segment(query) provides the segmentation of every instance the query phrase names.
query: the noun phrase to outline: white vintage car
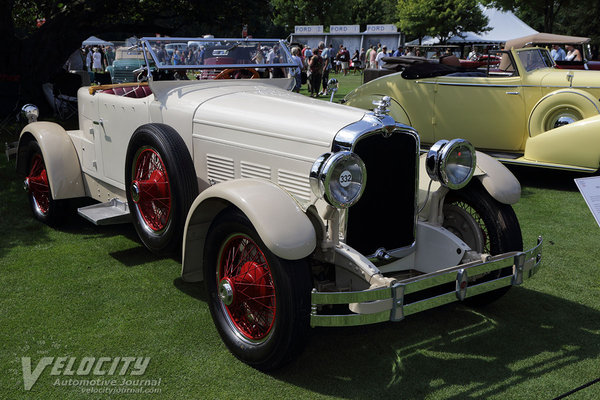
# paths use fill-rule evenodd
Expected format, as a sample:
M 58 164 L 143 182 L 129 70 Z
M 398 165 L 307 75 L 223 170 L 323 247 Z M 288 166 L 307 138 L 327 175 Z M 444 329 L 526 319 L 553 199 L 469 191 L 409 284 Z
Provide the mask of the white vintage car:
M 24 175 L 34 217 L 51 224 L 59 222 L 66 199 L 84 197 L 96 199 L 99 203 L 78 210 L 81 215 L 98 225 L 132 220 L 142 243 L 155 253 L 183 249 L 182 277 L 185 281 L 206 283 L 213 320 L 226 345 L 241 360 L 261 370 L 273 369 L 292 359 L 303 346 L 309 326 L 345 326 L 402 320 L 405 316 L 458 300 L 479 304 L 492 301 L 539 270 L 542 240 L 524 252 L 520 226 L 511 206 L 520 198 L 520 184 L 506 168 L 462 139 L 436 142 L 427 153 L 420 155 L 419 135 L 413 128 L 396 123 L 388 114 L 389 99 L 383 99 L 372 112 L 321 101 L 290 92 L 295 66 L 285 44 L 277 40 L 173 38 L 174 42 L 198 41 L 206 46 L 198 46 L 197 63 L 172 65 L 158 59 L 155 50 L 165 43 L 165 38 L 143 38 L 140 44 L 148 58 L 139 83 L 106 85 L 80 89 L 78 96 L 80 129 L 69 131 L 52 122 L 32 122 L 23 129 L 19 141 L 17 167 Z M 183 80 L 162 80 L 177 75 Z

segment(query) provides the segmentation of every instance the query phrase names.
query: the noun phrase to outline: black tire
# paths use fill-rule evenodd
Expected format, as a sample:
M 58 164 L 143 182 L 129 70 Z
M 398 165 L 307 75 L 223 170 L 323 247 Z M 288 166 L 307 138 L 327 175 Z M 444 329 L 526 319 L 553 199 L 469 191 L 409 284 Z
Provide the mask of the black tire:
M 312 286 L 309 264 L 306 260 L 292 261 L 281 259 L 270 252 L 264 244 L 246 216 L 236 209 L 227 209 L 218 216 L 211 225 L 205 246 L 204 265 L 204 277 L 209 297 L 209 306 L 214 323 L 224 343 L 237 358 L 255 368 L 263 371 L 275 369 L 291 361 L 301 352 L 306 342 L 310 319 L 310 294 Z M 239 254 L 234 262 L 227 264 L 226 255 Z M 221 266 L 226 264 L 235 266 L 224 270 Z
M 444 206 L 444 219 L 443 226 L 459 237 L 474 250 L 492 255 L 513 251 L 522 251 L 523 247 L 521 231 L 518 220 L 511 206 L 497 201 L 485 190 L 479 181 L 475 180 L 462 190 L 452 191 L 446 195 Z M 491 303 L 507 293 L 511 286 L 499 289 L 466 299 L 465 303 L 474 306 L 481 306 Z M 479 277 L 468 283 L 473 284 L 487 280 L 496 279 L 502 276 L 506 276 L 512 274 L 512 268 L 508 268 Z
M 67 204 L 66 200 L 54 200 L 52 196 L 50 184 L 47 176 L 47 172 L 43 155 L 39 144 L 34 140 L 28 143 L 27 158 L 27 175 L 25 179 L 25 185 L 27 189 L 29 203 L 33 214 L 36 219 L 50 226 L 57 226 L 63 223 Z
M 155 254 L 180 252 L 185 221 L 191 204 L 198 195 L 198 187 L 193 162 L 184 141 L 174 129 L 165 124 L 146 124 L 136 129 L 129 143 L 127 152 L 125 178 L 127 198 L 133 217 L 133 224 L 143 244 Z

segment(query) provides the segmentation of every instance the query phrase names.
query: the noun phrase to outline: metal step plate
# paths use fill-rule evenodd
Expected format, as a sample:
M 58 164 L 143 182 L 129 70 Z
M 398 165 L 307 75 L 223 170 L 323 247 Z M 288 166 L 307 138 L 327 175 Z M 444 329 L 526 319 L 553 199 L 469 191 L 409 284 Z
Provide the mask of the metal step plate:
M 130 215 L 128 204 L 121 201 L 115 198 L 108 202 L 96 204 L 89 206 L 78 208 L 78 214 L 96 225 L 107 225 L 125 223 L 131 222 L 131 213 Z

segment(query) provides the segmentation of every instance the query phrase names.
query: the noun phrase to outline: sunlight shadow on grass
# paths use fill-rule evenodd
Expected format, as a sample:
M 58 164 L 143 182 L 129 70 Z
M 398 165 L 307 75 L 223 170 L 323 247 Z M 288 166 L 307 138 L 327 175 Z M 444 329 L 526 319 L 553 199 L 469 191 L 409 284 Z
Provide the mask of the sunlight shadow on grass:
M 140 244 L 139 246 L 130 248 L 129 249 L 117 251 L 109 253 L 109 255 L 122 264 L 128 267 L 134 267 L 149 263 L 155 262 L 158 260 L 169 258 L 168 256 L 160 256 L 153 253 Z
M 553 296 L 521 288 L 514 288 L 506 297 L 482 310 L 474 310 L 461 305 L 451 305 L 410 317 L 399 323 L 389 323 L 353 328 L 326 328 L 313 330 L 312 340 L 299 361 L 274 374 L 274 377 L 325 395 L 333 395 L 351 399 L 371 398 L 376 392 L 378 398 L 423 398 L 430 396 L 449 399 L 482 398 L 503 393 L 516 385 L 525 384 L 532 379 L 546 379 L 554 371 L 576 363 L 597 358 L 600 352 L 599 346 L 600 311 Z M 551 398 L 561 394 L 548 389 L 548 393 L 540 393 L 541 398 Z
M 180 277 L 173 280 L 173 285 L 179 290 L 185 294 L 195 299 L 200 300 L 204 302 L 208 302 L 208 296 L 203 282 L 199 282 L 191 283 L 183 281 Z

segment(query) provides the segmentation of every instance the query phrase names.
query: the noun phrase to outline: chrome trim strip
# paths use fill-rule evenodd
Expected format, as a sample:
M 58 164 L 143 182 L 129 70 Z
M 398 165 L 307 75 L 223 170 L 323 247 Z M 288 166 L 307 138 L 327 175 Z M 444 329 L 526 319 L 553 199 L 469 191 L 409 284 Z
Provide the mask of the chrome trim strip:
M 428 81 L 420 81 L 418 80 L 414 83 L 427 84 L 437 84 L 443 86 L 456 86 L 479 87 L 487 87 L 510 88 L 536 88 L 559 89 L 563 88 L 566 89 L 600 89 L 600 86 L 575 86 L 571 87 L 567 85 L 562 86 L 538 85 L 526 85 L 522 84 L 510 85 L 490 84 L 482 83 L 450 82 Z M 500 79 L 506 79 L 504 78 L 497 78 Z
M 512 88 L 523 87 L 519 84 L 513 85 L 499 85 L 495 84 L 473 83 L 465 83 L 459 82 L 455 83 L 449 82 L 442 82 L 436 81 L 432 82 L 426 81 L 416 81 L 416 83 L 429 84 L 436 84 L 442 86 L 458 86 L 481 87 L 491 87 L 508 88 Z

